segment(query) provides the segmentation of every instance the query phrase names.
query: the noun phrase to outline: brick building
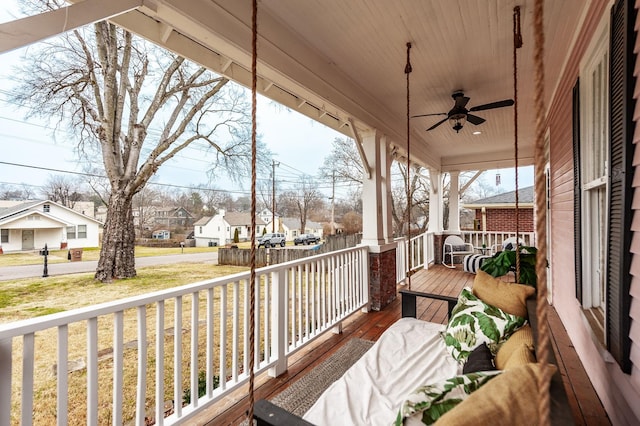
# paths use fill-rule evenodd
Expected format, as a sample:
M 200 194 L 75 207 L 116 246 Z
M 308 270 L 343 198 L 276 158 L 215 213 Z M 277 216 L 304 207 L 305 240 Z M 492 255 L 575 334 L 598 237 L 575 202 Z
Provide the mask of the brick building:
M 516 222 L 515 197 L 516 191 L 507 192 L 461 205 L 464 208 L 469 209 L 474 211 L 474 229 L 480 231 L 490 231 L 515 232 L 517 222 L 519 223 L 519 232 L 534 232 L 534 187 L 519 188 L 518 195 L 518 221 Z

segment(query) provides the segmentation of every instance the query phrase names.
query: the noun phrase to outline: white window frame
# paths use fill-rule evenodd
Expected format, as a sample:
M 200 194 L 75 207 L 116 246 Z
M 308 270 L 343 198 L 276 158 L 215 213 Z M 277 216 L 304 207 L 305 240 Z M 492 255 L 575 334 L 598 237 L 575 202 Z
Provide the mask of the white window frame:
M 86 239 L 87 237 L 87 225 L 85 224 L 83 225 L 77 225 L 76 232 L 78 240 L 79 239 Z
M 74 226 L 67 226 L 66 229 L 66 236 L 67 240 L 77 239 L 77 234 L 76 227 Z M 72 234 L 71 232 L 72 230 Z
M 9 243 L 9 236 L 10 234 L 9 229 L 1 229 L 0 232 L 0 244 L 5 243 Z
M 609 117 L 609 22 L 607 14 L 600 24 L 590 45 L 580 68 L 580 148 L 581 156 L 580 160 L 582 212 L 582 275 L 582 306 L 586 309 L 598 307 L 605 310 L 606 255 L 607 217 L 608 213 L 607 196 L 609 192 L 607 171 L 608 167 Z

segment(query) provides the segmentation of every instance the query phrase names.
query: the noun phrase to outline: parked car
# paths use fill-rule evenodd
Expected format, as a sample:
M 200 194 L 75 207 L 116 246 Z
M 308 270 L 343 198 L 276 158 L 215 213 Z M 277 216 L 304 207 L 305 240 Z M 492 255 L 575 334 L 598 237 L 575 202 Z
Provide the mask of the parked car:
M 297 245 L 301 244 L 305 245 L 316 244 L 320 241 L 320 238 L 313 234 L 300 234 L 300 235 L 294 238 L 294 244 Z
M 281 245 L 279 246 L 284 247 L 286 243 L 285 235 L 282 233 L 268 233 L 261 236 L 258 240 L 258 247 L 276 247 L 276 245 Z

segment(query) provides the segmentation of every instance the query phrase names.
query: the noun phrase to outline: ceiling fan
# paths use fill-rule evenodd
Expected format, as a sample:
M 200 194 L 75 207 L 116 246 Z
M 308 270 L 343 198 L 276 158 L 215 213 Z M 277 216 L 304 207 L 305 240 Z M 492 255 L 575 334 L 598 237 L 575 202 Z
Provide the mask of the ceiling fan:
M 514 100 L 510 99 L 489 103 L 472 107 L 468 109 L 465 107 L 471 98 L 464 96 L 464 92 L 458 91 L 452 94 L 455 103 L 453 108 L 447 113 L 438 113 L 415 115 L 410 118 L 441 115 L 448 116 L 426 130 L 429 131 L 434 129 L 448 120 L 457 134 L 462 129 L 465 122 L 468 121 L 475 125 L 483 124 L 486 120 L 478 116 L 468 113 L 472 112 L 492 109 L 510 106 L 514 105 Z

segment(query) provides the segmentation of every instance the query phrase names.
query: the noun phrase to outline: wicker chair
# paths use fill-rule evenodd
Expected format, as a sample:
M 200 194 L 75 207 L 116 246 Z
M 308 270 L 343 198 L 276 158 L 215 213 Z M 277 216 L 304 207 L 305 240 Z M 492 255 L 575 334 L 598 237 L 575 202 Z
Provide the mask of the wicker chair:
M 465 243 L 463 239 L 456 235 L 449 235 L 445 240 L 443 245 L 443 249 L 442 264 L 449 268 L 455 268 L 454 261 L 454 256 L 463 256 L 471 254 L 474 254 L 474 246 L 470 243 Z M 448 265 L 446 261 L 447 257 L 447 254 L 450 258 L 450 262 Z

